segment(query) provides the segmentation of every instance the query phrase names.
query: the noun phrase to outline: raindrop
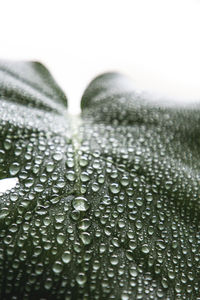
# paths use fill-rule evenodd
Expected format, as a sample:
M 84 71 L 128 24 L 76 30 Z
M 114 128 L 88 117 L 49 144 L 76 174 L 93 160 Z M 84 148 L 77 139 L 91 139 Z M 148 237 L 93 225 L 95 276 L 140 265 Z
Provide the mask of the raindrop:
M 59 161 L 62 160 L 62 153 L 61 152 L 57 152 L 53 154 L 53 158 L 55 161 Z
M 141 248 L 141 250 L 144 254 L 148 254 L 150 250 L 149 249 L 149 248 L 147 244 L 143 244 Z
M 76 282 L 81 286 L 85 284 L 87 280 L 87 279 L 84 273 L 79 273 L 76 278 Z
M 83 244 L 85 245 L 89 245 L 91 242 L 91 237 L 89 233 L 85 232 L 84 232 L 80 234 L 80 238 Z
M 76 179 L 75 172 L 73 171 L 68 171 L 66 175 L 67 179 L 70 181 L 74 181 Z
M 9 210 L 6 208 L 2 209 L 1 208 L 0 214 L 0 218 L 1 220 L 5 218 L 9 215 Z
M 90 220 L 88 219 L 83 219 L 83 221 L 82 219 L 78 225 L 78 227 L 79 229 L 84 231 L 88 229 L 90 225 Z
M 20 167 L 19 163 L 15 162 L 11 164 L 9 170 L 11 176 L 15 176 L 19 171 L 20 169 Z
M 87 211 L 89 208 L 89 204 L 86 198 L 79 196 L 80 197 L 76 197 L 72 202 L 72 204 L 75 210 L 80 211 Z
M 72 257 L 71 253 L 69 251 L 65 251 L 62 255 L 62 259 L 63 263 L 67 264 L 68 263 L 71 261 Z
M 61 262 L 60 261 L 56 261 L 53 265 L 52 269 L 55 274 L 60 274 L 62 272 L 63 266 Z
M 113 255 L 110 259 L 110 261 L 113 266 L 118 265 L 119 261 L 117 256 L 115 255 Z
M 110 186 L 110 191 L 114 194 L 118 194 L 120 191 L 120 187 L 118 183 L 112 183 Z

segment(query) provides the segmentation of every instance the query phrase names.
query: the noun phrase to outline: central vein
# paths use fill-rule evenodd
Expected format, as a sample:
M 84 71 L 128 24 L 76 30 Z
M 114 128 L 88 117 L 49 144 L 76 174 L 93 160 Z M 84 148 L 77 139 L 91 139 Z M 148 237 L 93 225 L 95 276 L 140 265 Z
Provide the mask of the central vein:
M 72 143 L 74 150 L 74 169 L 76 176 L 75 189 L 76 193 L 80 195 L 81 193 L 81 182 L 80 178 L 81 170 L 79 162 L 80 160 L 80 156 L 81 138 L 80 132 L 81 120 L 79 115 L 77 116 L 70 116 L 71 121 L 72 139 Z

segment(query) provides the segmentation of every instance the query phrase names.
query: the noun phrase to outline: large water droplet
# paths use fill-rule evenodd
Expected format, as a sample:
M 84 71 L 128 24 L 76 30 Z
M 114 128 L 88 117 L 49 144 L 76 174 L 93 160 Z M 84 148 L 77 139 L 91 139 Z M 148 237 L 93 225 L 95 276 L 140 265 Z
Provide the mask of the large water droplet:
M 119 184 L 115 183 L 112 183 L 110 186 L 110 191 L 114 194 L 118 194 L 120 192 L 120 188 Z
M 3 208 L 0 212 L 0 219 L 2 219 L 6 218 L 9 214 L 9 210 L 6 208 L 4 210 Z
M 67 179 L 70 181 L 74 181 L 76 179 L 75 172 L 73 171 L 68 171 L 66 175 Z
M 85 245 L 89 245 L 91 242 L 91 237 L 89 233 L 85 232 L 84 232 L 80 234 L 80 238 L 83 244 Z
M 148 252 L 150 251 L 149 248 L 147 244 L 143 244 L 145 245 L 142 245 L 141 249 L 144 254 L 150 253 Z
M 79 196 L 80 197 L 76 197 L 73 201 L 72 204 L 75 210 L 80 211 L 87 211 L 89 208 L 89 204 L 86 198 Z
M 62 272 L 63 266 L 61 262 L 60 261 L 56 261 L 53 265 L 52 269 L 55 274 L 60 274 Z
M 113 255 L 110 260 L 110 261 L 113 266 L 118 265 L 119 261 L 117 256 L 115 255 Z
M 87 279 L 84 273 L 79 273 L 76 278 L 77 283 L 82 286 L 83 285 L 85 284 Z
M 19 163 L 15 162 L 11 164 L 9 170 L 11 176 L 15 176 L 19 171 L 20 169 L 20 167 Z
M 62 153 L 61 152 L 57 152 L 53 154 L 53 158 L 55 161 L 59 161 L 62 160 Z
M 65 251 L 62 256 L 62 259 L 63 263 L 67 264 L 68 263 L 71 261 L 72 257 L 71 253 L 69 251 Z
M 90 225 L 90 220 L 88 219 L 84 219 L 82 220 L 81 220 L 78 226 L 79 229 L 84 231 L 88 229 Z

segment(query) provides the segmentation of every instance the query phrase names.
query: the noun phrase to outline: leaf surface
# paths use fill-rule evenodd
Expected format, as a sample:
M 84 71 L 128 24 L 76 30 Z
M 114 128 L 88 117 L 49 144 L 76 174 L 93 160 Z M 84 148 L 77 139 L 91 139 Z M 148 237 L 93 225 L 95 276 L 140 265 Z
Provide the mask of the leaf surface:
M 0 285 L 1 299 L 92 299 L 199 299 L 199 244 L 200 240 L 199 227 L 199 198 L 200 192 L 199 185 L 200 174 L 199 103 L 182 104 L 159 101 L 136 90 L 126 77 L 115 73 L 104 74 L 93 80 L 86 90 L 81 101 L 82 113 L 78 119 L 68 115 L 66 98 L 45 67 L 38 63 L 20 63 L 0 62 L 0 179 L 17 178 L 19 182 L 13 189 L 0 195 Z

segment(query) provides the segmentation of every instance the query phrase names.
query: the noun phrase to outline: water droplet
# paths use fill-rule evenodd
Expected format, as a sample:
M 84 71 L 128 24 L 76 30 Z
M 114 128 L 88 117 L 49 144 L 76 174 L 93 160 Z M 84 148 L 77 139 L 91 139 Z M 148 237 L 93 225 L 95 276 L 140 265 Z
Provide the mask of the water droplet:
M 98 178 L 98 183 L 103 184 L 105 180 L 104 176 L 101 174 L 100 174 Z
M 34 187 L 34 191 L 40 193 L 44 191 L 44 189 L 43 185 L 39 184 L 38 184 Z
M 110 261 L 113 266 L 118 265 L 119 261 L 117 256 L 115 255 L 113 255 L 110 259 Z
M 0 219 L 2 219 L 6 218 L 9 214 L 9 210 L 6 208 L 2 209 L 1 208 L 0 215 Z
M 96 192 L 99 190 L 99 186 L 98 183 L 94 182 L 92 185 L 92 189 L 95 193 Z
M 159 239 L 156 243 L 157 246 L 161 249 L 165 249 L 165 245 L 164 241 L 160 240 Z
M 64 243 L 65 239 L 65 235 L 63 233 L 59 233 L 57 237 L 56 238 L 56 239 L 58 243 L 59 245 L 60 243 L 60 245 Z
M 120 187 L 118 183 L 112 183 L 110 186 L 110 191 L 114 194 L 118 194 L 120 191 Z
M 63 263 L 67 264 L 68 263 L 71 261 L 72 257 L 71 253 L 69 251 L 65 251 L 62 256 L 62 259 Z
M 67 158 L 66 162 L 66 166 L 70 168 L 73 168 L 74 166 L 74 160 L 71 158 Z
M 133 259 L 133 252 L 131 250 L 127 250 L 126 253 L 126 258 L 130 261 L 134 260 Z
M 168 270 L 168 275 L 170 279 L 174 279 L 175 277 L 175 272 L 172 270 Z
M 130 240 L 129 243 L 129 247 L 132 251 L 133 250 L 137 248 L 137 244 L 136 241 L 132 240 Z
M 106 245 L 105 244 L 101 244 L 99 248 L 99 250 L 100 254 L 104 253 L 106 250 Z
M 87 166 L 88 162 L 88 161 L 87 157 L 82 157 L 84 156 L 80 157 L 80 161 L 79 162 L 80 166 L 84 167 Z
M 135 226 L 136 224 L 136 227 L 139 231 L 141 229 L 143 225 L 141 220 L 137 220 Z
M 28 188 L 32 186 L 34 183 L 34 179 L 30 177 L 25 181 L 25 186 Z
M 76 178 L 75 173 L 74 171 L 68 171 L 66 175 L 66 177 L 68 180 L 73 182 L 73 180 L 74 182 Z
M 84 231 L 88 229 L 90 225 L 90 220 L 88 219 L 83 219 L 83 221 L 82 219 L 78 225 L 78 227 L 79 229 Z
M 86 182 L 90 180 L 89 175 L 87 172 L 82 172 L 80 178 L 82 182 Z
M 52 279 L 51 278 L 47 278 L 45 284 L 44 285 L 45 289 L 50 290 L 52 286 Z
M 149 253 L 150 249 L 149 251 L 149 248 L 147 244 L 143 244 L 141 248 L 141 251 L 145 254 Z
M 89 245 L 91 242 L 91 237 L 89 233 L 88 232 L 84 232 L 80 234 L 80 238 L 83 244 L 85 245 Z
M 5 152 L 4 150 L 0 150 L 0 164 L 2 164 L 4 162 Z
M 63 266 L 61 262 L 60 261 L 56 261 L 53 265 L 52 269 L 55 274 L 60 274 L 62 272 Z
M 5 150 L 10 150 L 12 145 L 12 143 L 10 139 L 6 139 L 4 142 L 4 146 Z
M 42 216 L 47 214 L 47 212 L 48 206 L 46 206 L 38 205 L 37 210 L 36 208 L 36 213 L 37 215 L 41 215 Z
M 137 269 L 135 267 L 131 267 L 129 271 L 130 275 L 133 277 L 137 277 L 138 273 Z
M 54 168 L 54 164 L 51 162 L 49 162 L 46 166 L 46 171 L 49 173 L 53 172 Z
M 121 185 L 125 187 L 128 186 L 129 182 L 129 178 L 127 176 L 123 176 L 120 181 Z
M 124 220 L 119 220 L 118 223 L 118 227 L 120 228 L 124 228 L 125 227 L 125 223 Z
M 153 199 L 153 197 L 151 193 L 148 193 L 146 196 L 146 200 L 149 202 L 151 202 Z
M 15 162 L 11 164 L 9 170 L 11 176 L 15 176 L 19 171 L 20 169 L 20 167 L 19 163 Z
M 55 161 L 59 161 L 62 160 L 62 153 L 61 152 L 57 152 L 53 154 L 53 158 Z
M 75 210 L 80 211 L 87 211 L 89 208 L 89 204 L 86 198 L 79 196 L 80 197 L 76 197 L 72 202 L 72 204 Z
M 64 220 L 64 215 L 61 213 L 59 213 L 59 214 L 55 216 L 55 219 L 57 223 L 62 223 Z
M 137 206 L 141 207 L 143 204 L 143 199 L 139 197 L 138 198 L 137 197 L 135 201 Z
M 77 221 L 80 217 L 80 211 L 74 210 L 71 212 L 71 218 L 75 221 Z
M 87 279 L 84 273 L 79 273 L 76 278 L 76 282 L 81 286 L 82 286 L 86 283 Z

